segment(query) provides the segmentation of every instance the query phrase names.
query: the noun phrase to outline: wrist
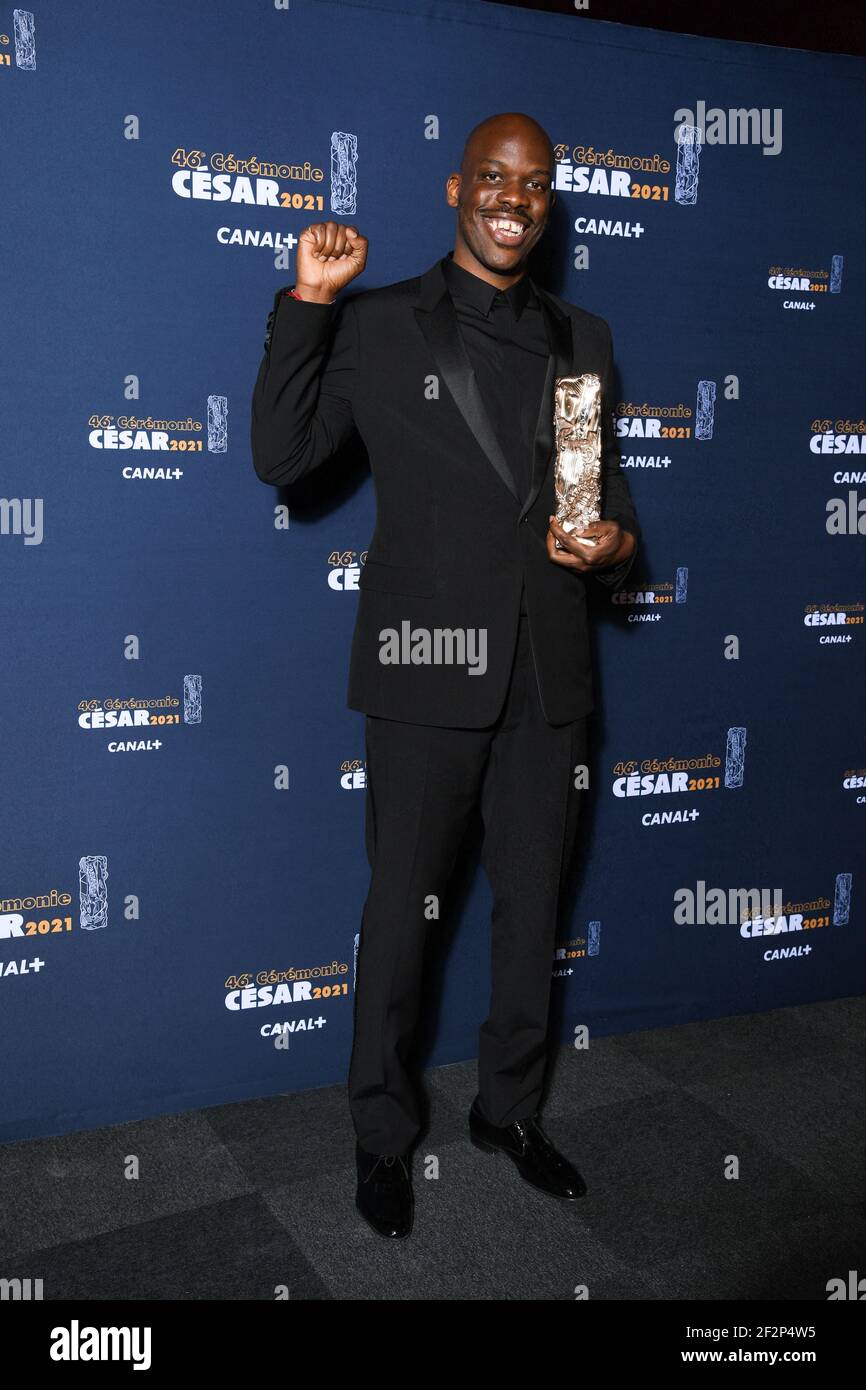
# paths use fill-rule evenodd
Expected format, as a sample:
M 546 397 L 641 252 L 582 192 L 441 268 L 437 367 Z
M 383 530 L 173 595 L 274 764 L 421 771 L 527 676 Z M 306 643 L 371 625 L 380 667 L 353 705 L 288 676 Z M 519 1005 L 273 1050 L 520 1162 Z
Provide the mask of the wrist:
M 293 297 L 302 299 L 307 302 L 312 302 L 322 304 L 334 304 L 335 299 L 328 290 L 306 286 L 302 284 L 295 284 L 288 293 Z

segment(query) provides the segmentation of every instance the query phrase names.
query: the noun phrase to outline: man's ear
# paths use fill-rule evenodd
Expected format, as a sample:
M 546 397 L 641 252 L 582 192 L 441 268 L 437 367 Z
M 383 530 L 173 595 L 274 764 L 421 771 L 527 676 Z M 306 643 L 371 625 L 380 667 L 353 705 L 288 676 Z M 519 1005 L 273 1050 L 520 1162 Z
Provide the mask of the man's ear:
M 458 173 L 453 173 L 446 179 L 446 200 L 449 206 L 456 207 L 459 202 L 459 198 L 461 187 L 461 175 Z M 452 183 L 457 186 L 452 189 Z

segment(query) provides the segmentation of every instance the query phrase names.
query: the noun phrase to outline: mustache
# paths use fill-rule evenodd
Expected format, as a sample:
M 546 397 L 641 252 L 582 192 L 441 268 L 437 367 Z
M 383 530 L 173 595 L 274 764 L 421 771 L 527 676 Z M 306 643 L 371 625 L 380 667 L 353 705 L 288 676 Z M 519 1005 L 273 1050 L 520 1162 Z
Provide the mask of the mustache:
M 505 219 L 518 222 L 522 225 L 528 227 L 533 225 L 532 221 L 523 215 L 505 211 L 499 211 L 487 209 L 479 209 L 479 215 L 488 217 Z

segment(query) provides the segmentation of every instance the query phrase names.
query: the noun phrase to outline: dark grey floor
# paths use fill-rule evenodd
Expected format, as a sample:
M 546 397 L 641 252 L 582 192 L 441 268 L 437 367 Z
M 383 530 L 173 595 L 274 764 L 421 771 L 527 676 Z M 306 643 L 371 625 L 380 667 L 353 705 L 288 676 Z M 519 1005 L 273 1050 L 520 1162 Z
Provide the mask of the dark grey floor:
M 48 1139 L 0 1146 L 0 1277 L 43 1278 L 45 1299 L 272 1300 L 278 1285 L 296 1299 L 572 1300 L 582 1284 L 595 1300 L 825 1300 L 828 1279 L 866 1272 L 866 1085 L 866 999 L 855 998 L 601 1040 L 584 1053 L 561 1050 L 543 1116 L 547 1133 L 582 1170 L 590 1191 L 578 1204 L 561 1204 L 531 1190 L 505 1157 L 478 1152 L 467 1139 L 466 1114 L 475 1092 L 475 1063 L 446 1066 L 425 1074 L 431 1109 L 429 1130 L 414 1158 L 416 1221 L 411 1239 L 393 1243 L 373 1235 L 354 1211 L 354 1140 L 342 1086 Z M 140 1160 L 140 1180 L 124 1180 L 121 1160 L 132 1153 Z M 723 1176 L 729 1154 L 739 1159 L 739 1179 Z M 438 1178 L 424 1176 L 430 1155 L 438 1161 Z

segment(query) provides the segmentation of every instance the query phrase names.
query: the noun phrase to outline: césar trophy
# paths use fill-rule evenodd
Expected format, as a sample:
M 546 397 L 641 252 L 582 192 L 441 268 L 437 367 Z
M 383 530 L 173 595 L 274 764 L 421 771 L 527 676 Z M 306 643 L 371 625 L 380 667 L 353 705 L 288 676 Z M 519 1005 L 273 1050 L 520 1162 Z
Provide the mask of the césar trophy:
M 577 377 L 560 377 L 556 379 L 554 399 L 554 422 L 556 453 L 554 476 L 556 507 L 556 519 L 566 532 L 583 530 L 591 523 L 599 520 L 601 511 L 601 382 L 597 373 L 586 373 Z M 581 544 L 596 545 L 596 538 L 581 538 Z M 557 549 L 565 548 L 557 541 Z

